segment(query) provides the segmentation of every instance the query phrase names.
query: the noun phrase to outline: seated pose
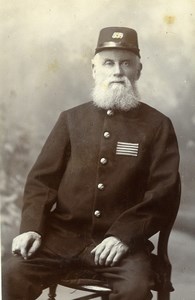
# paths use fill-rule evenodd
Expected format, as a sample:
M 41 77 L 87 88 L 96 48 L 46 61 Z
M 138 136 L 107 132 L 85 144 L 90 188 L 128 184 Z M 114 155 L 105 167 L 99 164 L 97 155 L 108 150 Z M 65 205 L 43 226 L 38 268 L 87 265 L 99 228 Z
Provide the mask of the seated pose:
M 171 121 L 163 114 L 141 101 L 136 83 L 140 76 L 142 67 L 136 30 L 124 27 L 109 27 L 101 30 L 92 63 L 92 72 L 95 84 L 93 89 L 91 101 L 68 110 L 61 113 L 42 150 L 28 176 L 25 188 L 20 235 L 14 238 L 12 247 L 13 257 L 6 263 L 3 279 L 3 288 L 4 300 L 28 300 L 37 299 L 45 288 L 74 271 L 85 271 L 93 278 L 98 278 L 109 285 L 112 291 L 109 296 L 109 300 L 144 300 L 152 298 L 151 290 L 154 284 L 154 277 L 151 262 L 152 243 L 148 239 L 164 227 L 175 212 L 174 205 L 178 188 L 178 173 L 179 157 L 177 140 Z

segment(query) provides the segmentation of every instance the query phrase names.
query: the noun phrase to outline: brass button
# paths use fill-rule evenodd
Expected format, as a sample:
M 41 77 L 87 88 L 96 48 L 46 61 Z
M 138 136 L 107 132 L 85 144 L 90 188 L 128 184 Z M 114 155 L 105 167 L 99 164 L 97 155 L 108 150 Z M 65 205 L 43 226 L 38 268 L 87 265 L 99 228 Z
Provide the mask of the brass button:
M 103 158 L 100 159 L 100 163 L 103 165 L 107 164 L 108 160 L 107 159 L 103 157 Z
M 95 210 L 94 215 L 98 218 L 101 216 L 101 212 L 99 210 Z
M 98 186 L 99 191 L 100 190 L 104 190 L 104 184 L 103 183 L 99 183 Z
M 106 131 L 105 133 L 104 131 L 104 136 L 106 139 L 110 138 L 110 133 Z
M 113 110 L 109 110 L 111 109 L 107 110 L 107 115 L 109 116 L 113 116 L 114 114 Z

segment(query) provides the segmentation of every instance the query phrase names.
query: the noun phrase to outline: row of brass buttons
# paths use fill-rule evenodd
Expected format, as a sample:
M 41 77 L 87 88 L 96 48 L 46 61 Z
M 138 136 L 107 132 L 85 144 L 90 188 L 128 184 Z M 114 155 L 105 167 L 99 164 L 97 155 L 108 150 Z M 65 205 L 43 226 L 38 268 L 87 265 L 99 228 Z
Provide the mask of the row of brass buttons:
M 107 164 L 108 160 L 106 158 L 103 157 L 100 159 L 100 163 L 104 165 Z M 98 186 L 97 186 L 99 190 L 103 191 L 105 187 L 103 183 L 99 183 Z M 95 210 L 94 214 L 98 219 L 101 215 L 101 212 L 99 210 Z M 104 138 L 108 139 L 109 137 L 110 139 L 110 133 L 107 131 L 105 131 L 104 134 Z M 113 116 L 114 114 L 115 113 L 111 110 L 107 110 L 107 115 L 109 116 Z

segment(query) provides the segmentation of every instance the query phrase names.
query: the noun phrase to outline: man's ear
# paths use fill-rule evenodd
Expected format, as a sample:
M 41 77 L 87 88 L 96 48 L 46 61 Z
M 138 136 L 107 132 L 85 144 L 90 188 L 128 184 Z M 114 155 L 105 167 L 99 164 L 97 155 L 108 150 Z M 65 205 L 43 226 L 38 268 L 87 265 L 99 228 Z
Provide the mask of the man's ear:
M 95 65 L 92 60 L 91 66 L 93 79 L 95 79 L 95 74 L 96 72 Z
M 140 78 L 142 69 L 143 67 L 141 63 L 139 63 L 139 66 L 137 72 L 136 80 L 138 80 Z

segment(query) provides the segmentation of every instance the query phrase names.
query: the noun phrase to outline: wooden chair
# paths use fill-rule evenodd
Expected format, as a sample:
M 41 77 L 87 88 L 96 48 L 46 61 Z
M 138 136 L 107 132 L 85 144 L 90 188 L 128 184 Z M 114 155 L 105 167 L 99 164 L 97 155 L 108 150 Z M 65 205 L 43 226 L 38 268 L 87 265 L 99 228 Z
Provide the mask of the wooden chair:
M 79 282 L 78 284 L 78 280 L 73 280 L 61 280 L 58 284 L 58 285 L 62 285 L 62 286 L 71 288 L 72 289 L 84 291 L 89 292 L 91 293 L 88 295 L 82 296 L 75 298 L 72 299 L 75 300 L 87 300 L 96 298 L 100 297 L 103 300 L 108 300 L 108 296 L 111 291 L 111 289 L 107 286 L 103 286 L 99 284 L 96 280 L 88 280 L 82 279 L 84 280 L 79 280 Z M 57 284 L 55 284 L 51 286 L 50 287 L 49 289 L 48 300 L 55 300 Z
M 168 255 L 168 243 L 169 237 L 178 211 L 180 200 L 181 190 L 180 177 L 179 179 L 179 188 L 177 192 L 177 200 L 174 204 L 175 214 L 163 229 L 159 233 L 157 247 L 157 254 L 152 254 L 154 264 L 154 268 L 158 275 L 158 280 L 152 290 L 157 291 L 157 300 L 170 300 L 170 292 L 174 291 L 171 281 L 171 264 Z M 49 287 L 48 300 L 55 300 L 56 295 L 56 291 L 57 285 L 60 285 L 74 289 L 88 292 L 92 293 L 89 295 L 73 298 L 73 300 L 87 300 L 99 297 L 103 300 L 108 300 L 111 289 L 107 286 L 102 286 L 101 282 L 91 279 L 86 279 L 78 278 L 80 279 L 63 280 L 63 279 Z

